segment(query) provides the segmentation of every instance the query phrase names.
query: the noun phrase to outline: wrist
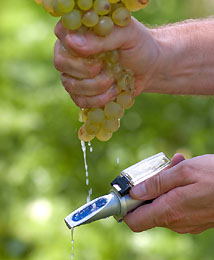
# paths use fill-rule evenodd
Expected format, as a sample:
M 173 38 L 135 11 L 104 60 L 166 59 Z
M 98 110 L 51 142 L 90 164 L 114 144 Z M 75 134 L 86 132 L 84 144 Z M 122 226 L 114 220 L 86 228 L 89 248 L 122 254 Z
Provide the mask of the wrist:
M 158 55 L 155 63 L 154 63 L 153 67 L 150 72 L 150 76 L 148 80 L 145 88 L 142 92 L 157 93 L 162 93 L 169 92 L 168 85 L 172 81 L 176 79 L 174 78 L 173 80 L 173 72 L 174 66 L 173 68 L 172 62 L 175 62 L 175 57 L 173 57 L 174 53 L 176 53 L 176 44 L 173 39 L 169 39 L 169 38 L 166 34 L 166 32 L 162 29 L 150 29 L 150 32 L 156 44 L 158 51 Z

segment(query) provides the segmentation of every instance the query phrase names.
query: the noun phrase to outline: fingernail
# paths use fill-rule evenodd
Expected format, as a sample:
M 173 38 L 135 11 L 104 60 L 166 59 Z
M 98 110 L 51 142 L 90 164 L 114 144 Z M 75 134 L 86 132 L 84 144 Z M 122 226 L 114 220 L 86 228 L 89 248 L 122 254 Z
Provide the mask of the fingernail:
M 70 35 L 69 37 L 70 41 L 71 41 L 76 45 L 80 46 L 84 46 L 86 43 L 86 38 L 82 35 L 72 34 L 74 35 Z
M 132 191 L 133 195 L 137 197 L 138 198 L 142 198 L 147 195 L 145 183 L 141 183 L 137 185 L 132 188 Z

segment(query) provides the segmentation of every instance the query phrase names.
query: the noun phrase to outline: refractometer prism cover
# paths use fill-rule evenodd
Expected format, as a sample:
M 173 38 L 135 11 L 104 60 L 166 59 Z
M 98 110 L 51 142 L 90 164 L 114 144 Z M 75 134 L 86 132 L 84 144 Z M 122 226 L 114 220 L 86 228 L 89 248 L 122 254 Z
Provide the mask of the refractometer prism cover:
M 120 195 L 124 195 L 128 193 L 131 188 L 131 187 L 135 186 L 141 182 L 153 176 L 170 164 L 170 159 L 162 152 L 157 154 L 143 160 L 129 167 L 121 172 L 119 176 L 118 176 L 113 180 L 111 184 L 120 194 Z

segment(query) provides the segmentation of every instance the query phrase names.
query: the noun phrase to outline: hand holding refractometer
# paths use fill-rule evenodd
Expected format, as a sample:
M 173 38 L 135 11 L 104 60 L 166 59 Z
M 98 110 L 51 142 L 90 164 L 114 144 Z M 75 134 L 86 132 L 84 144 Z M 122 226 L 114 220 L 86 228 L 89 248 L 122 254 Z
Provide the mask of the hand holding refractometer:
M 170 160 L 162 153 L 160 153 L 139 162 L 122 171 L 119 176 L 116 177 L 111 184 L 112 184 L 113 188 L 108 195 L 105 195 L 94 200 L 84 205 L 78 209 L 73 212 L 65 218 L 65 222 L 70 229 L 80 225 L 92 222 L 106 217 L 113 216 L 120 222 L 126 214 L 146 202 L 135 200 L 129 195 L 129 190 L 134 186 L 158 173 L 165 168 L 170 164 Z

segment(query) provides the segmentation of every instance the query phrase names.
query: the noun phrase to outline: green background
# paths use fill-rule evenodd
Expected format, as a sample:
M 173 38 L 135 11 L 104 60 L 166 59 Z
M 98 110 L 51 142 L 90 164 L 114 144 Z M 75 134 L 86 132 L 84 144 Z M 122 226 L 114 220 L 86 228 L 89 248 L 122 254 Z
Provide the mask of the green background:
M 79 206 L 85 203 L 89 188 L 85 185 L 85 173 L 81 148 L 77 135 L 79 124 L 77 120 L 78 109 L 60 84 L 59 75 L 55 70 L 53 64 L 53 47 L 56 39 L 52 31 L 57 21 L 31 0 L 1 0 L 0 19 L 0 259 L 48 260 L 69 259 L 71 254 L 70 233 L 63 221 L 64 217 Z M 135 106 L 127 112 L 121 123 L 121 127 L 109 142 L 103 143 L 96 140 L 92 142 L 93 152 L 86 151 L 89 170 L 90 185 L 93 189 L 92 198 L 105 194 L 110 190 L 110 181 L 124 168 L 142 159 L 161 151 L 165 152 L 170 158 L 176 151 L 182 151 L 187 158 L 207 153 L 213 153 L 214 149 L 213 129 L 214 123 L 214 114 L 213 97 L 195 97 L 142 94 L 136 100 Z M 77 228 L 74 233 L 74 259 L 85 260 L 115 259 L 180 260 L 212 260 L 214 255 L 214 234 L 212 229 L 200 235 L 182 235 L 160 228 L 137 234 L 131 232 L 125 224 L 117 224 L 112 218 L 104 220 Z M 149 25 L 159 25 L 176 22 L 185 19 L 206 17 L 214 13 L 214 1 L 204 0 L 152 0 L 148 8 L 135 14 L 138 19 Z M 119 156 L 120 163 L 116 164 Z

